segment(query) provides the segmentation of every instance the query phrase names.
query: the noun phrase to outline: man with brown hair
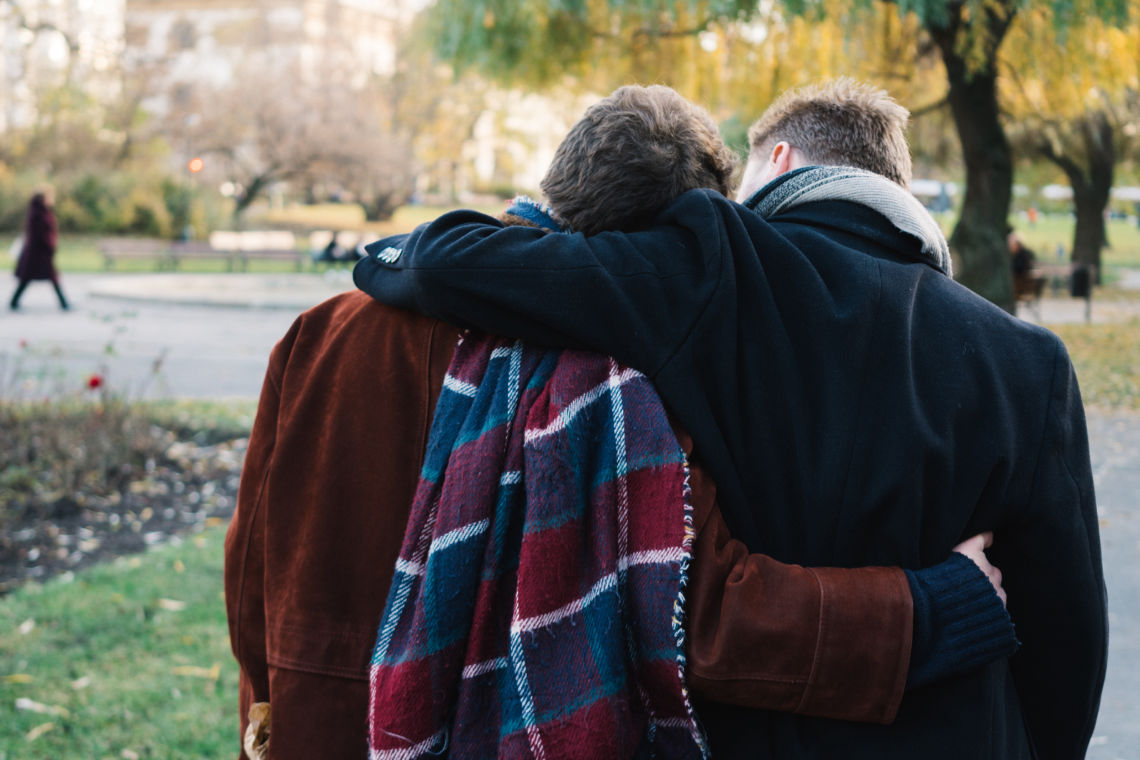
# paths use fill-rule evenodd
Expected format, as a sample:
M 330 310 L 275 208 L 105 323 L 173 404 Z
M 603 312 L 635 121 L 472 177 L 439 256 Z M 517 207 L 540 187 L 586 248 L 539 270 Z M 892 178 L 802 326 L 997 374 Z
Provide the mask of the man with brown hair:
M 1083 411 L 1071 363 L 1057 336 L 1016 319 L 951 281 L 948 245 L 935 224 L 904 189 L 910 170 L 898 155 L 891 167 L 835 165 L 808 143 L 824 124 L 854 162 L 881 149 L 873 129 L 855 128 L 877 113 L 894 141 L 903 139 L 893 103 L 853 84 L 804 89 L 783 103 L 789 119 L 755 144 L 741 206 L 708 189 L 686 192 L 639 232 L 565 236 L 507 227 L 474 212 L 454 212 L 405 236 L 383 240 L 355 271 L 356 284 L 375 298 L 466 326 L 549 344 L 587 346 L 643 371 L 695 442 L 695 455 L 714 478 L 726 523 L 749 548 L 784 561 L 849 567 L 862 564 L 930 565 L 966 534 L 991 528 L 1022 647 L 1016 656 L 908 693 L 892 727 L 871 726 L 706 704 L 698 707 L 717 757 L 1077 758 L 1084 753 L 1095 721 L 1105 669 L 1107 624 L 1097 519 Z M 947 651 L 968 659 L 978 652 L 967 630 L 939 624 Z M 916 609 L 916 641 L 929 620 Z M 952 574 L 932 585 L 954 588 Z
M 624 86 L 588 109 L 562 140 L 540 186 L 557 217 L 572 231 L 591 234 L 607 230 L 634 230 L 646 226 L 667 204 L 689 189 L 706 188 L 729 195 L 738 163 L 736 155 L 727 147 L 709 113 L 666 86 Z
M 413 494 L 431 415 L 458 332 L 454 327 L 383 306 L 355 292 L 339 296 L 303 314 L 272 354 L 245 464 L 237 509 L 226 540 L 226 597 L 232 645 L 241 667 L 241 714 L 244 733 L 252 703 L 270 702 L 274 720 L 272 757 L 348 757 L 364 752 L 368 659 Z M 696 693 L 752 706 L 863 721 L 889 722 L 896 712 L 911 665 L 929 664 L 937 650 L 911 655 L 911 595 L 905 575 L 896 568 L 809 569 L 751 554 L 728 534 L 714 501 L 715 489 L 699 464 L 692 471 L 696 562 L 690 588 L 694 626 L 689 640 L 690 683 Z M 687 187 L 726 184 L 730 159 L 706 115 L 667 88 L 624 88 L 589 111 L 564 144 L 554 162 L 576 177 L 629 163 L 631 169 L 594 201 L 615 211 L 608 224 L 628 225 L 644 205 L 663 204 Z M 628 184 L 642 184 L 636 148 L 658 143 L 657 154 L 688 178 L 673 189 L 659 176 L 650 190 L 658 195 L 634 198 Z M 976 619 L 959 594 L 932 600 L 947 622 Z M 991 601 L 989 609 L 1005 619 L 986 577 L 960 556 Z M 564 203 L 563 221 L 589 225 L 588 214 Z M 979 538 L 963 550 L 989 570 Z M 663 136 L 682 141 L 686 150 L 670 153 Z M 621 141 L 592 140 L 598 132 L 624 135 Z M 587 146 L 606 144 L 611 152 L 588 152 Z M 516 206 L 517 220 L 532 216 L 525 207 Z
M 908 189 L 911 175 L 911 158 L 905 136 L 909 113 L 884 91 L 849 78 L 842 78 L 784 92 L 749 129 L 749 157 L 736 197 L 742 204 L 753 193 L 776 176 L 790 170 L 812 165 L 851 166 L 874 172 Z

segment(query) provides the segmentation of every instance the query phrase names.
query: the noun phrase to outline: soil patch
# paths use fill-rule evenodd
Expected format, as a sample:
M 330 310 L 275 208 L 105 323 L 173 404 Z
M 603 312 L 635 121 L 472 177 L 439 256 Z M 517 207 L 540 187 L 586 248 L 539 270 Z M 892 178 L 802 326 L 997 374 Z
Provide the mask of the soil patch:
M 30 580 L 42 581 L 54 576 L 78 570 L 107 559 L 144 550 L 149 546 L 181 540 L 181 536 L 228 520 L 234 510 L 247 438 L 208 444 L 185 441 L 172 442 L 161 454 L 150 459 L 114 492 L 100 496 L 83 492 L 56 494 L 49 498 L 29 497 L 7 506 L 4 529 L 0 534 L 0 597 Z

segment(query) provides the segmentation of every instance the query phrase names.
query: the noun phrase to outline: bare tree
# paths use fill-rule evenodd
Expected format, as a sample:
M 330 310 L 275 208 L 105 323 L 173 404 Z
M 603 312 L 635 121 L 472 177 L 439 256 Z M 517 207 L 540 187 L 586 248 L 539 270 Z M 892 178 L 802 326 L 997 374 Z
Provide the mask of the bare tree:
M 412 158 L 409 144 L 385 126 L 386 121 L 378 111 L 381 101 L 341 83 L 349 79 L 322 73 L 311 86 L 295 73 L 245 71 L 238 73 L 231 88 L 205 93 L 171 114 L 174 121 L 181 124 L 195 153 L 221 161 L 221 174 L 235 185 L 235 218 L 274 185 L 283 182 L 319 182 L 352 190 L 375 215 L 388 214 L 409 197 L 412 184 Z M 186 114 L 198 114 L 188 122 Z

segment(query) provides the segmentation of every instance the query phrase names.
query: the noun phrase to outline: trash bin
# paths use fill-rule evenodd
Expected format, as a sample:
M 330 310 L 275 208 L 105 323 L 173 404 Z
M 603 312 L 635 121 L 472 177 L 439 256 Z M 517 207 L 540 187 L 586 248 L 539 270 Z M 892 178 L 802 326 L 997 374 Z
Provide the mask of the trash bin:
M 1072 297 L 1088 299 L 1091 297 L 1091 273 L 1089 267 L 1083 264 L 1076 264 L 1072 271 L 1070 285 Z

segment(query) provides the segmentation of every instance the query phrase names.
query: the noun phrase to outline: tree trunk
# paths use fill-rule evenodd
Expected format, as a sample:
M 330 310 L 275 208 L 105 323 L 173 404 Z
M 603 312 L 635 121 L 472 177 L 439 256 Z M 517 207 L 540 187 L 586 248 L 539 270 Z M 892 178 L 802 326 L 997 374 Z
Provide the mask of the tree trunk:
M 1101 264 L 1101 253 L 1107 242 L 1105 215 L 1113 182 L 1115 157 L 1113 128 L 1104 112 L 1098 112 L 1089 116 L 1081 126 L 1088 160 L 1088 173 L 1079 184 L 1070 175 L 1074 196 L 1076 219 L 1072 259 L 1074 263 L 1095 267 L 1095 283 L 1100 284 L 1103 271 Z
M 1074 199 L 1076 219 L 1072 257 L 1072 263 L 1095 267 L 1095 282 L 1100 285 L 1102 272 L 1101 261 L 1101 251 L 1105 247 L 1107 238 L 1104 213 L 1108 201 L 1110 185 L 1103 188 L 1094 188 L 1092 183 L 1080 183 L 1082 189 L 1078 191 L 1078 184 L 1073 182 Z
M 988 60 L 984 66 L 972 68 L 958 51 L 957 41 L 962 22 L 957 7 L 952 7 L 948 27 L 929 30 L 942 55 L 949 83 L 948 99 L 961 146 L 966 172 L 966 189 L 960 216 L 949 241 L 957 263 L 956 280 L 1013 314 L 1014 306 L 1011 271 L 1005 233 L 1011 197 L 1013 172 L 1011 150 L 999 118 L 996 84 L 996 62 L 997 50 L 1012 18 L 1013 10 L 1009 2 L 1003 2 L 1007 15 L 1002 18 L 988 13 L 985 21 L 979 18 L 971 23 L 986 23 L 989 28 L 975 33 L 990 34 Z
M 404 194 L 388 193 L 380 193 L 361 204 L 364 210 L 366 221 L 388 221 L 397 209 L 407 201 L 408 196 Z
M 239 221 L 242 215 L 245 211 L 257 198 L 272 180 L 272 178 L 262 175 L 254 178 L 246 188 L 235 199 L 235 204 L 232 216 L 235 222 Z
M 1083 163 L 1048 140 L 1044 140 L 1038 152 L 1063 170 L 1069 181 L 1073 192 L 1076 220 L 1071 260 L 1075 264 L 1095 267 L 1096 283 L 1100 285 L 1102 273 L 1101 253 L 1107 242 L 1104 213 L 1107 207 L 1114 178 L 1115 159 L 1114 129 L 1105 112 L 1097 111 L 1085 115 L 1075 125 L 1076 136 L 1074 154 L 1079 152 Z

